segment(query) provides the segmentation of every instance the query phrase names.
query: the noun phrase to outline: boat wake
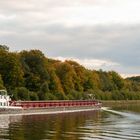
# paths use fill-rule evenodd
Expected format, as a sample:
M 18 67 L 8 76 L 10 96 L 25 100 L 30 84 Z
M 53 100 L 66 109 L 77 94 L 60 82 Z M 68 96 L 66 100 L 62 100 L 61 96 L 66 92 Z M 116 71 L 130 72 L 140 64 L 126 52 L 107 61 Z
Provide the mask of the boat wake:
M 119 115 L 123 117 L 127 117 L 129 119 L 133 119 L 134 121 L 134 119 L 138 121 L 140 121 L 140 115 L 139 114 L 135 114 L 132 112 L 123 112 L 110 109 L 112 108 L 106 107 L 102 107 L 101 109 L 104 111 L 109 112 L 113 114 Z
M 108 107 L 103 107 L 101 108 L 104 112 L 105 111 L 115 114 L 123 116 L 126 116 L 128 114 L 123 112 L 113 110 Z

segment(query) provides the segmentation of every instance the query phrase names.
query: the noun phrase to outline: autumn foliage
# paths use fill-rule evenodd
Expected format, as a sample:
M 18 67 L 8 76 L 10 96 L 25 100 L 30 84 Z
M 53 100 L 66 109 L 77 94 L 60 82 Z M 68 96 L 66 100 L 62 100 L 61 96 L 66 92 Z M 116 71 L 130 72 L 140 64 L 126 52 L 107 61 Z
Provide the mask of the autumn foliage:
M 7 89 L 12 98 L 16 100 L 59 100 L 57 99 L 66 100 L 72 100 L 91 99 L 95 98 L 105 100 L 123 100 L 127 99 L 131 100 L 136 99 L 134 100 L 140 99 L 140 77 L 134 78 L 123 79 L 119 74 L 114 71 L 107 72 L 100 70 L 99 71 L 93 70 L 89 70 L 85 68 L 76 62 L 69 60 L 62 62 L 61 61 L 48 58 L 39 50 L 35 50 L 16 52 L 10 52 L 7 46 L 0 45 L 0 89 Z

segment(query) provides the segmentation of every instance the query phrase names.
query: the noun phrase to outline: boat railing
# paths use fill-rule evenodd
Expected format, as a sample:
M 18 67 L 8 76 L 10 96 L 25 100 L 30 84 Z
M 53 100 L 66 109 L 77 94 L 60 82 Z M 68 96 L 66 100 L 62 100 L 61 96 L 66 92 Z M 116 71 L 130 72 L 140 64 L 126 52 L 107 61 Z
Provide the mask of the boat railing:
M 41 108 L 45 107 L 43 108 L 50 107 L 66 107 L 77 106 L 81 107 L 79 106 L 94 106 L 98 104 L 99 103 L 95 100 L 91 101 L 92 100 L 82 100 L 84 101 L 80 100 L 75 100 L 77 101 L 71 100 L 66 100 L 60 101 L 61 100 L 57 101 L 11 101 L 10 104 L 12 106 L 20 106 L 24 108 L 38 108 L 43 107 Z

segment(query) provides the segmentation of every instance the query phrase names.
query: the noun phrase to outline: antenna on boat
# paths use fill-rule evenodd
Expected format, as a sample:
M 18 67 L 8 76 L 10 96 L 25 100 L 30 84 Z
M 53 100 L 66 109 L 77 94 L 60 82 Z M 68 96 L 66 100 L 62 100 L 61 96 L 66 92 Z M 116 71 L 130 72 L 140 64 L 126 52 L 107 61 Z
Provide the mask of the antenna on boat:
M 93 94 L 88 94 L 89 99 L 91 100 L 95 100 L 95 95 Z

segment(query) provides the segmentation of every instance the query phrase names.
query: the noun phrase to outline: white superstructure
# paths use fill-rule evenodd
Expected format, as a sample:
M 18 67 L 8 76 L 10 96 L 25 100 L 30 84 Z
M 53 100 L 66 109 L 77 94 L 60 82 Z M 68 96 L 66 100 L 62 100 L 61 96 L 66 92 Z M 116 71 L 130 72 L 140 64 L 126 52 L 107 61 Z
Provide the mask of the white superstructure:
M 9 101 L 11 101 L 11 99 L 9 95 L 7 95 L 7 91 L 5 90 L 0 90 L 0 108 L 3 107 L 9 107 Z

